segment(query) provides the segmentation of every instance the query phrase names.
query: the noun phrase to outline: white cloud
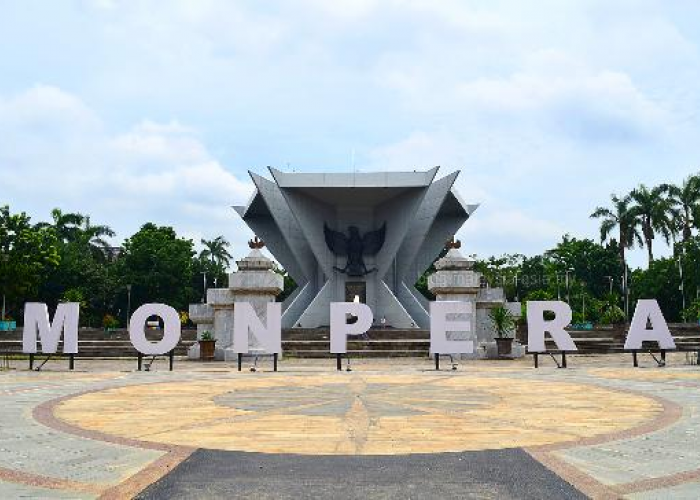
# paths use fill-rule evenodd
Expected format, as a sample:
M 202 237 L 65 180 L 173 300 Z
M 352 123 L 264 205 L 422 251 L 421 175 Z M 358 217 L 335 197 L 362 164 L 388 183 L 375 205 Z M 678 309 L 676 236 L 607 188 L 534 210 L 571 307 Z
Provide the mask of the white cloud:
M 147 120 L 136 126 L 126 133 L 118 136 L 112 140 L 112 145 L 117 153 L 133 162 L 142 162 L 147 161 L 156 164 L 160 163 L 167 167 L 177 164 L 207 161 L 209 154 L 205 147 L 195 135 L 193 130 L 174 121 L 164 124 L 160 124 Z
M 565 228 L 558 224 L 549 220 L 536 217 L 521 210 L 500 206 L 481 206 L 458 234 L 465 240 L 465 247 L 475 252 L 482 258 L 503 253 L 517 253 L 530 254 L 539 252 L 543 244 L 551 248 L 557 243 L 566 232 Z
M 175 0 L 166 6 L 157 1 L 88 0 L 45 9 L 39 13 L 21 3 L 0 7 L 0 46 L 13 49 L 0 59 L 0 167 L 15 202 L 39 215 L 56 205 L 99 213 L 104 221 L 118 220 L 120 234 L 127 234 L 146 218 L 157 218 L 191 234 L 221 232 L 229 226 L 232 240 L 243 228 L 226 206 L 243 201 L 250 184 L 242 171 L 227 167 L 292 164 L 296 170 L 344 170 L 354 149 L 357 168 L 398 170 L 442 166 L 444 171 L 463 170 L 457 185 L 465 200 L 483 203 L 470 224 L 481 230 L 468 236 L 476 249 L 541 251 L 551 244 L 551 232 L 561 227 L 575 235 L 596 236 L 597 230 L 588 217 L 593 206 L 608 203 L 609 192 L 624 192 L 638 184 L 681 180 L 698 164 L 700 125 L 700 9 L 693 3 L 627 0 L 543 1 L 379 0 L 232 2 L 224 0 Z M 489 225 L 509 226 L 507 239 Z M 511 214 L 507 221 L 495 214 Z
M 45 130 L 50 128 L 56 131 L 66 126 L 76 129 L 90 129 L 99 128 L 99 121 L 95 114 L 77 97 L 52 86 L 39 84 L 21 93 L 5 99 L 0 96 L 0 127 L 20 127 L 25 130 L 30 130 L 35 127 Z
M 163 123 L 144 120 L 125 132 L 113 136 L 105 133 L 98 117 L 77 97 L 59 89 L 45 86 L 26 91 L 3 101 L 0 128 L 3 138 L 0 144 L 0 174 L 5 181 L 13 209 L 25 209 L 37 220 L 46 220 L 52 207 L 89 213 L 94 221 L 111 225 L 117 231 L 119 241 L 137 230 L 140 224 L 150 221 L 174 226 L 181 233 L 209 238 L 223 233 L 240 249 L 249 235 L 229 206 L 246 201 L 252 191 L 252 183 L 241 180 L 218 162 L 197 136 L 196 131 L 175 121 Z M 29 122 L 33 129 L 30 136 L 25 135 L 25 126 Z M 85 130 L 86 122 L 94 127 L 88 134 Z M 15 161 L 18 168 L 7 166 Z

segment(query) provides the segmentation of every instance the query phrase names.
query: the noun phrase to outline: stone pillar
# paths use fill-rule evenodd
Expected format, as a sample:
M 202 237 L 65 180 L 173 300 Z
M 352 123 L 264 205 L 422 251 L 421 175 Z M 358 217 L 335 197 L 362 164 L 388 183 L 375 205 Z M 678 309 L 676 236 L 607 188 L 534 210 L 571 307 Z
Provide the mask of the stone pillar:
M 189 309 L 189 314 L 190 320 L 197 326 L 197 339 L 199 340 L 205 331 L 214 332 L 214 309 L 208 304 L 203 303 L 199 304 L 190 304 Z M 188 357 L 191 359 L 199 359 L 199 345 L 196 341 L 188 350 Z
M 520 303 L 507 303 L 502 288 L 481 288 L 482 274 L 473 270 L 474 262 L 462 256 L 459 251 L 460 241 L 453 241 L 448 243 L 450 249 L 446 255 L 435 263 L 436 272 L 428 278 L 428 287 L 431 292 L 436 295 L 436 300 L 464 301 L 472 304 L 472 313 L 468 318 L 471 324 L 471 332 L 455 332 L 447 337 L 456 340 L 470 340 L 474 341 L 475 355 L 464 355 L 463 358 L 498 358 L 496 343 L 494 339 L 494 330 L 489 315 L 492 308 L 499 306 L 506 306 L 516 318 L 520 316 Z M 513 346 L 513 357 L 520 357 L 524 355 L 524 349 L 518 342 L 514 341 Z M 467 315 L 463 315 L 461 319 L 467 319 Z
M 473 340 L 475 353 L 471 355 L 465 353 L 462 358 L 474 358 L 478 356 L 477 326 L 476 319 L 476 300 L 480 288 L 481 274 L 472 270 L 474 262 L 462 256 L 457 245 L 452 242 L 452 247 L 443 258 L 439 259 L 435 264 L 437 271 L 428 278 L 428 288 L 436 297 L 436 301 L 459 301 L 471 303 L 471 314 L 458 315 L 457 320 L 469 320 L 471 327 L 469 332 L 448 332 L 448 340 Z
M 229 290 L 232 295 L 232 302 L 247 302 L 251 304 L 261 320 L 265 323 L 267 319 L 267 303 L 275 301 L 277 296 L 281 293 L 284 287 L 283 278 L 280 274 L 273 271 L 274 264 L 271 260 L 264 256 L 260 250 L 262 242 L 251 242 L 252 250 L 248 256 L 237 262 L 238 271 L 230 274 L 229 279 Z M 225 348 L 224 360 L 232 360 L 236 358 L 232 342 Z M 249 347 L 252 352 L 260 346 L 257 340 L 249 331 Z M 231 325 L 231 336 L 233 330 Z
M 211 331 L 217 341 L 215 355 L 216 360 L 232 360 L 237 359 L 233 349 L 234 302 L 250 302 L 262 321 L 266 322 L 266 303 L 275 301 L 276 297 L 283 289 L 283 277 L 272 270 L 274 266 L 273 262 L 262 254 L 260 250 L 264 244 L 257 239 L 248 243 L 252 250 L 248 256 L 241 260 L 237 261 L 238 271 L 229 274 L 229 287 L 207 290 L 207 304 L 191 304 L 189 310 L 191 320 L 197 325 L 198 339 L 205 330 Z M 195 343 L 187 353 L 192 360 L 199 358 L 199 346 Z M 249 344 L 252 351 L 258 346 L 257 341 L 249 332 Z
M 217 289 L 207 289 L 207 304 L 212 307 L 214 314 L 213 333 L 216 340 L 215 357 L 216 360 L 224 360 L 225 349 L 231 346 L 233 342 L 234 299 L 232 292 L 227 288 L 221 288 Z
M 494 342 L 494 331 L 492 323 L 489 316 L 492 309 L 505 304 L 505 297 L 503 288 L 498 287 L 494 288 L 490 288 L 482 288 L 479 292 L 477 299 L 476 321 L 477 325 L 477 339 L 480 344 Z
M 218 289 L 208 289 L 206 294 L 207 302 L 199 304 L 190 304 L 189 313 L 191 321 L 197 325 L 197 339 L 201 338 L 203 331 L 210 331 L 216 340 L 215 359 L 224 360 L 224 350 L 232 344 L 233 326 L 233 295 L 229 289 L 225 288 Z M 199 359 L 199 344 L 195 343 L 188 351 L 188 358 L 193 359 Z

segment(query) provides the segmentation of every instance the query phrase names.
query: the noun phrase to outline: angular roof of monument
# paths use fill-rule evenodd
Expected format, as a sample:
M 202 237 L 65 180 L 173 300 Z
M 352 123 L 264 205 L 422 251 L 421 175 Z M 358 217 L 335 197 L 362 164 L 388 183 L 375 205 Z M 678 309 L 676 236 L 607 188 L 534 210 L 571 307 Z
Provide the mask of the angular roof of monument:
M 341 173 L 286 173 L 271 167 L 267 167 L 280 188 L 327 188 L 331 187 L 342 188 L 379 188 L 402 187 L 424 187 L 429 185 L 433 180 L 440 167 L 435 167 L 427 171 L 397 172 L 363 172 Z
M 359 189 L 363 191 L 370 190 L 388 190 L 385 194 L 402 192 L 406 189 L 429 187 L 434 180 L 441 167 L 437 166 L 425 171 L 359 172 L 343 173 L 283 172 L 272 167 L 268 167 L 276 185 L 280 188 L 287 189 L 299 189 L 308 192 L 328 191 L 331 198 L 336 197 L 346 188 Z M 239 205 L 231 207 L 242 217 L 255 213 L 267 212 L 264 199 L 260 192 L 263 183 L 269 180 L 249 170 L 249 174 L 257 188 L 251 196 L 246 205 Z M 456 191 L 449 191 L 443 211 L 448 210 L 453 213 L 461 212 L 468 217 L 478 208 L 478 204 L 466 204 Z M 452 179 L 453 183 L 460 171 L 456 171 Z

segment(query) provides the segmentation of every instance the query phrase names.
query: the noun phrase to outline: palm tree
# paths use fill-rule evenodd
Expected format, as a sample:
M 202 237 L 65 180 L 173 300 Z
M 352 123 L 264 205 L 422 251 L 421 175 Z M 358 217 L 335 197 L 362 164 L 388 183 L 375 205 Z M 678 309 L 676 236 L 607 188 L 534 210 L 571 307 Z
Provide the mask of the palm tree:
M 108 226 L 104 225 L 92 225 L 89 216 L 84 216 L 83 221 L 79 229 L 78 239 L 85 245 L 90 248 L 95 255 L 99 255 L 103 257 L 108 257 L 108 252 L 111 246 L 107 240 L 103 237 L 111 237 L 115 236 L 115 232 Z
M 636 242 L 639 246 L 643 246 L 643 241 L 638 229 L 639 221 L 631 210 L 631 196 L 628 195 L 621 198 L 612 193 L 611 197 L 612 205 L 612 209 L 598 206 L 590 216 L 590 218 L 602 218 L 600 229 L 601 243 L 608 239 L 612 232 L 617 226 L 618 232 L 617 244 L 621 263 L 624 270 L 626 264 L 625 255 L 626 249 L 632 248 Z
M 677 226 L 681 233 L 683 242 L 689 241 L 692 236 L 691 229 L 700 223 L 700 176 L 694 175 L 684 179 L 682 186 L 670 185 L 666 186 L 670 201 L 678 211 Z
M 639 219 L 643 237 L 647 250 L 649 263 L 653 263 L 653 240 L 657 232 L 663 236 L 667 243 L 670 243 L 670 239 L 677 233 L 673 221 L 678 214 L 671 201 L 666 195 L 668 191 L 668 185 L 657 186 L 650 189 L 642 184 L 630 192 L 630 197 L 637 204 L 631 208 L 631 212 Z
M 36 225 L 39 228 L 52 227 L 60 241 L 65 243 L 76 240 L 80 231 L 80 225 L 83 224 L 85 217 L 79 213 L 64 213 L 60 208 L 54 208 L 51 212 L 53 224 L 43 222 Z
M 223 236 L 219 236 L 212 240 L 200 239 L 205 248 L 201 251 L 200 256 L 202 258 L 207 258 L 211 260 L 211 262 L 223 269 L 228 267 L 230 260 L 232 257 L 227 248 L 231 245 Z

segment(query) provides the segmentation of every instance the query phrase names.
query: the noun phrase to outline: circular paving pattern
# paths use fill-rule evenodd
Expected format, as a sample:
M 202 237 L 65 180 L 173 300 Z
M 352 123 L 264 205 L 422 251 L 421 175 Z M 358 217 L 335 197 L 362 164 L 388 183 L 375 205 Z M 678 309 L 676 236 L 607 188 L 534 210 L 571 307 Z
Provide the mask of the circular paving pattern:
M 649 423 L 663 411 L 662 405 L 654 399 L 631 393 L 625 393 L 591 385 L 480 375 L 372 374 L 358 373 L 333 373 L 323 377 L 279 374 L 240 375 L 212 374 L 209 378 L 189 381 L 136 385 L 87 393 L 61 402 L 55 409 L 56 417 L 80 428 L 120 437 L 160 443 L 215 449 L 278 453 L 321 454 L 399 454 L 496 449 L 573 442 L 628 430 Z

